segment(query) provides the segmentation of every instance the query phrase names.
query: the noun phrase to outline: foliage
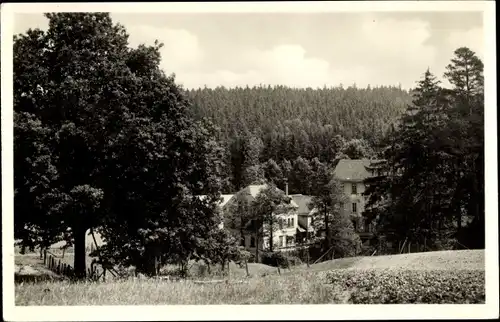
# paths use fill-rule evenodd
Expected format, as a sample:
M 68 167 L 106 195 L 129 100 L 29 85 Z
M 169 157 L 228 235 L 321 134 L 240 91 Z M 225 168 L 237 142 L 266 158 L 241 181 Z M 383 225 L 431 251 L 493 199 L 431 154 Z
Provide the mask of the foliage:
M 412 303 L 429 304 L 462 304 L 485 303 L 485 271 L 465 270 L 404 270 L 391 269 L 387 270 L 337 270 L 329 272 L 327 276 L 328 282 L 352 291 L 347 303 L 358 304 L 408 304 Z
M 16 235 L 30 245 L 36 243 L 45 245 L 61 239 L 69 232 L 75 244 L 75 269 L 79 275 L 85 275 L 85 233 L 90 227 L 99 230 L 106 243 L 102 254 L 117 263 L 133 264 L 150 273 L 154 271 L 153 258 L 164 256 L 183 261 L 194 255 L 199 243 L 218 223 L 215 207 L 222 184 L 220 177 L 223 169 L 224 153 L 216 140 L 217 130 L 208 119 L 193 120 L 189 115 L 190 104 L 172 76 L 166 76 L 159 68 L 161 44 L 131 48 L 127 46 L 128 35 L 122 25 L 114 24 L 108 13 L 46 13 L 50 25 L 47 31 L 31 30 L 14 38 L 14 75 L 15 153 L 17 161 L 15 171 Z M 196 196 L 206 195 L 202 201 Z
M 259 238 L 267 237 L 269 241 L 269 251 L 273 252 L 274 247 L 273 242 L 273 232 L 278 229 L 279 219 L 280 221 L 279 215 L 288 213 L 293 209 L 291 205 L 291 198 L 272 184 L 267 184 L 265 188 L 261 190 L 257 195 L 251 206 L 253 215 L 254 233 L 259 236 Z
M 348 214 L 342 213 L 341 214 L 334 216 L 332 221 L 330 224 L 331 236 L 331 240 L 333 248 L 333 257 L 336 258 L 352 257 L 360 254 L 362 250 L 362 245 L 361 240 L 359 234 L 355 230 L 351 219 L 350 219 Z
M 386 137 L 385 147 L 380 154 L 379 160 L 370 165 L 370 169 L 379 173 L 366 181 L 368 188 L 365 193 L 369 198 L 365 213 L 368 220 L 374 220 L 378 222 L 379 229 L 387 233 L 389 238 L 396 242 L 404 240 L 428 245 L 428 249 L 441 249 L 447 245 L 464 245 L 469 248 L 484 248 L 484 111 L 482 63 L 473 52 L 466 48 L 458 48 L 445 76 L 453 86 L 452 90 L 441 88 L 429 69 L 414 91 L 414 100 L 401 120 L 399 128 L 395 129 Z
M 300 157 L 309 161 L 317 156 L 321 162 L 335 164 L 341 157 L 351 157 L 368 156 L 401 114 L 411 98 L 408 92 L 395 87 L 375 87 L 363 89 L 353 87 L 345 88 L 339 87 L 312 89 L 301 89 L 282 86 L 256 86 L 258 87 L 233 88 L 229 89 L 223 87 L 186 90 L 187 97 L 194 102 L 193 115 L 197 118 L 207 117 L 221 128 L 220 139 L 226 149 L 231 167 L 227 176 L 232 184 L 224 187 L 229 191 L 237 190 L 256 179 L 261 179 L 262 173 L 256 167 L 257 163 L 261 165 L 271 159 L 281 166 L 285 159 L 291 161 Z M 289 180 L 291 193 L 300 193 L 307 194 L 307 186 L 294 185 L 292 178 L 285 173 L 283 177 Z M 282 185 L 274 181 L 276 185 L 283 189 Z M 247 171 L 248 166 L 253 168 Z
M 288 258 L 283 252 L 277 251 L 267 251 L 269 252 L 264 252 L 262 255 L 262 264 L 263 264 L 275 267 L 287 268 L 289 264 Z

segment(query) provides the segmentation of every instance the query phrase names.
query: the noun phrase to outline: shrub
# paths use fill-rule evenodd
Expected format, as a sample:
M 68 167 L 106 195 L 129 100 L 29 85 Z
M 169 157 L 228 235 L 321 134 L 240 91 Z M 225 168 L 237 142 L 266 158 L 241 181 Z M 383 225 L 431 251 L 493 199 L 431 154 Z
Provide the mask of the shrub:
M 456 304 L 485 303 L 485 282 L 484 271 L 462 270 L 456 271 L 434 270 L 423 271 L 413 270 L 391 270 L 371 270 L 367 271 L 351 270 L 341 270 L 328 272 L 327 277 L 328 282 L 335 284 L 351 291 L 349 303 L 358 304 L 392 304 L 411 303 L 440 304 L 451 303 Z
M 296 256 L 288 255 L 282 252 L 266 252 L 262 254 L 262 264 L 264 264 L 270 266 L 276 267 L 279 265 L 280 268 L 286 268 L 289 266 L 294 266 L 302 264 L 302 262 L 300 258 Z
M 264 252 L 262 255 L 262 264 L 266 264 L 265 265 L 277 267 L 278 265 L 283 268 L 287 267 L 288 261 L 287 257 L 281 252 Z
M 302 264 L 302 260 L 299 257 L 295 256 L 289 256 L 287 257 L 288 261 L 288 262 L 291 266 L 295 266 L 300 265 Z

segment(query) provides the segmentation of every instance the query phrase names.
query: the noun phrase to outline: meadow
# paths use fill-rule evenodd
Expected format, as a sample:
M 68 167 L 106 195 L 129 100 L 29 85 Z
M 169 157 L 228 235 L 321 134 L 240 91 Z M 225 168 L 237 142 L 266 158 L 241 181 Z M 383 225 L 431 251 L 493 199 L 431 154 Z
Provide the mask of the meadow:
M 208 280 L 199 274 L 202 270 L 200 266 L 192 268 L 192 278 L 175 281 L 160 279 L 133 278 L 114 280 L 106 282 L 73 282 L 55 279 L 38 282 L 23 282 L 15 285 L 15 305 L 151 305 L 174 304 L 320 304 L 351 303 L 485 303 L 484 258 L 484 250 L 464 250 L 406 254 L 400 255 L 346 258 L 323 262 L 309 267 L 302 265 L 278 272 L 276 268 L 260 264 L 249 264 L 250 277 L 246 276 L 245 269 L 233 264 L 229 276 L 219 277 L 217 283 Z M 26 255 L 18 255 L 18 265 L 22 265 L 23 259 Z

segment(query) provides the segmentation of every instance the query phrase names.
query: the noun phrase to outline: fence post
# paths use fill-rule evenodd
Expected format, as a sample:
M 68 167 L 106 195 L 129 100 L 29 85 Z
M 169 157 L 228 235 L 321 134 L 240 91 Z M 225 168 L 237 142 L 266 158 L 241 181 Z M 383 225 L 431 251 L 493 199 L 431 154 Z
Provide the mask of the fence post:
M 250 275 L 248 269 L 248 265 L 247 260 L 248 259 L 244 258 L 245 267 L 247 276 L 248 278 Z

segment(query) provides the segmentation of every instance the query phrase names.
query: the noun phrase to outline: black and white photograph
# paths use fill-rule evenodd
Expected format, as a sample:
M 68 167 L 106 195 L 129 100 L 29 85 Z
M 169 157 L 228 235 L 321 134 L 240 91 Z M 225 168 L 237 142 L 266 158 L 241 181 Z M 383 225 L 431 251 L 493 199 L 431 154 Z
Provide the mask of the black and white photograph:
M 280 2 L 247 2 L 2 4 L 2 243 L 4 320 L 13 321 L 128 320 L 285 319 L 498 318 L 498 216 L 496 102 L 495 2 L 485 1 L 422 1 Z

